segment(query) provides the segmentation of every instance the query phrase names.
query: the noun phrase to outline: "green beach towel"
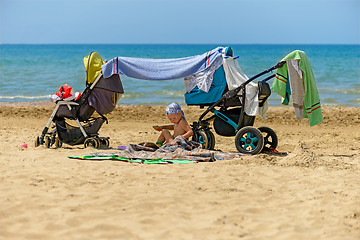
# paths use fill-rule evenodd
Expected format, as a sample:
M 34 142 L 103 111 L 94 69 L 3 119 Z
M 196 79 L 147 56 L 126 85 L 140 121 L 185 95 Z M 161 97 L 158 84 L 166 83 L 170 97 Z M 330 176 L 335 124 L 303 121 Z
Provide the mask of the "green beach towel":
M 320 100 L 315 80 L 311 66 L 305 52 L 299 50 L 295 50 L 282 59 L 282 61 L 291 60 L 297 60 L 302 73 L 304 89 L 305 90 L 303 108 L 303 117 L 308 118 L 310 126 L 313 126 L 323 121 Z M 282 104 L 287 105 L 289 104 L 291 92 L 290 88 L 288 67 L 286 62 L 282 67 L 278 69 L 272 86 L 272 91 L 278 93 L 282 98 Z

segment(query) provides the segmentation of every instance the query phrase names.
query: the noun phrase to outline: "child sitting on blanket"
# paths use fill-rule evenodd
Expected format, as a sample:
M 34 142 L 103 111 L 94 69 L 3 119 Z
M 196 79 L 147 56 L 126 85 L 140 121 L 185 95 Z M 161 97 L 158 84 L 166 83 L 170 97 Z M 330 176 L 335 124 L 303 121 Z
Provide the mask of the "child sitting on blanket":
M 184 113 L 181 109 L 181 107 L 176 103 L 172 103 L 167 106 L 166 110 L 166 114 L 168 118 L 173 125 L 153 126 L 154 130 L 161 131 L 161 133 L 155 145 L 162 146 L 164 142 L 169 143 L 173 141 L 177 136 L 181 135 L 186 139 L 190 138 L 193 134 L 193 132 L 191 128 L 185 118 Z M 173 134 L 168 130 L 174 130 Z

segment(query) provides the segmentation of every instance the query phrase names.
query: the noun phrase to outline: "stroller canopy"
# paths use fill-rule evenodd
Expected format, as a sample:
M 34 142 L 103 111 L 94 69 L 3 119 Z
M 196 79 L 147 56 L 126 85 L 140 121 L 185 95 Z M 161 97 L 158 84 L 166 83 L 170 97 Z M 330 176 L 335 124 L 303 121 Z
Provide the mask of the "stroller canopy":
M 104 62 L 99 54 L 95 52 L 91 52 L 89 56 L 84 57 L 84 59 L 83 60 L 86 71 L 86 84 L 89 85 L 93 83 L 98 75 L 101 73 L 102 69 L 101 66 L 106 62 Z

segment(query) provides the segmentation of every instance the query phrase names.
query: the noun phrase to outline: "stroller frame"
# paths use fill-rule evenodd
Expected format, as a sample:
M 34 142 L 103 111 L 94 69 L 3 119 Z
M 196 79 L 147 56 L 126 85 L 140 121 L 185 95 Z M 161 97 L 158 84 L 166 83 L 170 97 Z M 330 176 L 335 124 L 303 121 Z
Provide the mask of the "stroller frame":
M 98 134 L 92 134 L 89 136 L 81 124 L 79 119 L 77 115 L 79 110 L 81 106 L 86 101 L 82 101 L 80 104 L 76 102 L 60 100 L 56 102 L 56 105 L 45 127 L 44 128 L 40 137 L 38 136 L 35 141 L 35 147 L 37 147 L 44 144 L 48 148 L 55 144 L 55 147 L 61 147 L 62 143 L 58 137 L 56 137 L 56 132 L 57 132 L 56 128 L 49 132 L 49 128 L 54 119 L 54 118 L 60 107 L 66 105 L 73 116 L 73 118 L 76 122 L 82 134 L 85 139 L 84 146 L 86 147 L 91 146 L 97 148 L 102 144 L 108 147 L 109 145 L 109 137 L 98 137 Z M 101 72 L 96 78 L 92 84 L 85 89 L 80 99 L 85 99 L 87 98 L 102 76 Z M 106 117 L 102 116 L 100 117 L 107 121 Z
M 219 118 L 231 126 L 235 131 L 235 144 L 238 151 L 242 153 L 253 154 L 257 154 L 263 150 L 271 148 L 275 149 L 277 145 L 277 137 L 274 131 L 267 127 L 262 127 L 258 129 L 252 127 L 254 121 L 254 117 L 250 119 L 246 119 L 245 109 L 246 95 L 246 85 L 258 78 L 278 68 L 281 68 L 285 63 L 285 61 L 281 61 L 274 66 L 250 78 L 235 89 L 230 90 L 223 94 L 219 100 L 211 105 L 202 113 L 197 122 L 193 122 L 192 126 L 194 134 L 193 140 L 200 142 L 205 149 L 214 149 L 215 143 L 215 139 L 214 135 L 210 130 L 209 121 L 217 117 Z M 224 103 L 233 99 L 237 99 L 241 98 L 240 113 L 239 119 L 237 123 L 214 107 L 221 107 L 220 111 L 228 108 Z M 260 82 L 266 82 L 276 76 L 273 74 Z M 211 117 L 204 119 L 209 112 L 214 113 Z M 264 138 L 261 132 L 266 134 Z

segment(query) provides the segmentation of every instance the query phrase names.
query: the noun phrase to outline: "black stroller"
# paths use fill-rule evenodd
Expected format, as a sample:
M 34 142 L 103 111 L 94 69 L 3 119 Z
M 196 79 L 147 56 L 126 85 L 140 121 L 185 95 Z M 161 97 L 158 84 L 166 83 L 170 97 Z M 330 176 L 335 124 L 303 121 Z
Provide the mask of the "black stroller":
M 235 136 L 235 146 L 239 152 L 249 154 L 256 154 L 263 151 L 274 149 L 277 147 L 278 141 L 277 134 L 270 128 L 266 127 L 254 128 L 255 116 L 249 116 L 246 112 L 244 107 L 249 100 L 246 97 L 246 90 L 249 84 L 256 79 L 278 68 L 282 67 L 285 62 L 279 62 L 274 66 L 250 78 L 243 82 L 237 87 L 229 90 L 223 66 L 219 67 L 214 73 L 213 80 L 210 90 L 206 93 L 195 87 L 191 92 L 185 94 L 185 100 L 188 105 L 199 105 L 200 108 L 209 107 L 201 115 L 197 122 L 193 122 L 192 126 L 194 134 L 193 140 L 200 142 L 205 149 L 214 149 L 215 143 L 215 139 L 214 135 L 211 131 L 210 120 L 213 120 L 213 124 L 216 134 L 223 136 Z M 276 76 L 274 74 L 257 83 L 258 91 L 258 102 L 261 108 L 271 93 L 270 87 L 267 81 Z M 232 56 L 232 52 L 231 48 L 227 48 L 225 58 L 237 59 Z M 215 114 L 205 119 L 206 115 L 211 112 Z
M 109 137 L 99 137 L 98 131 L 107 119 L 104 115 L 112 112 L 115 108 L 124 90 L 119 75 L 115 74 L 108 78 L 104 78 L 101 71 L 101 67 L 104 63 L 98 53 L 92 52 L 90 55 L 84 58 L 84 63 L 86 70 L 86 87 L 79 99 L 75 101 L 69 101 L 61 100 L 56 102 L 56 105 L 40 137 L 36 137 L 35 146 L 44 145 L 49 148 L 53 145 L 56 147 L 61 147 L 63 143 L 70 145 L 77 145 L 82 144 L 86 147 L 90 146 L 96 148 L 105 147 L 109 147 Z M 75 121 L 78 126 L 73 126 L 67 123 L 66 119 Z M 56 124 L 51 131 L 48 130 L 52 121 Z M 99 117 L 92 117 L 95 111 L 98 113 Z

